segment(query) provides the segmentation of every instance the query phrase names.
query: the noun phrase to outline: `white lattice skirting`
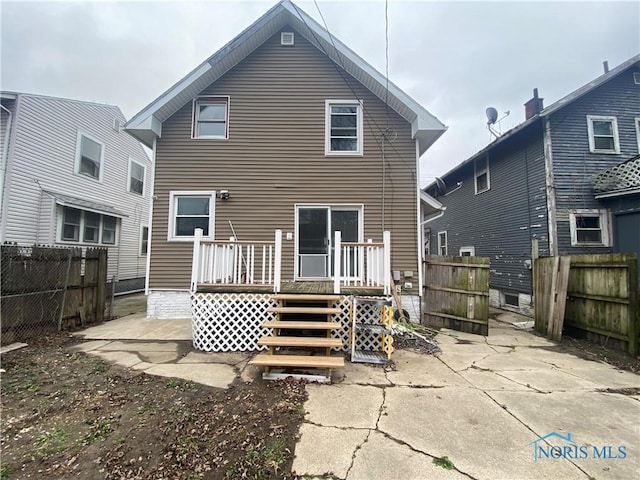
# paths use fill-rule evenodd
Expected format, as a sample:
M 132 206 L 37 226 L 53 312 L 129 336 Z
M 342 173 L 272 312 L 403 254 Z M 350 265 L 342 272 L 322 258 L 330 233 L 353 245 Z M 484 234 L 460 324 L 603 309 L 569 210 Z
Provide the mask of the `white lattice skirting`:
M 263 350 L 265 347 L 257 345 L 259 338 L 271 334 L 271 330 L 262 328 L 263 322 L 277 319 L 275 314 L 267 312 L 267 308 L 278 305 L 269 294 L 233 293 L 196 293 L 191 295 L 192 326 L 193 344 L 196 349 L 208 352 L 231 352 Z M 342 339 L 343 346 L 334 350 L 350 351 L 349 334 L 351 326 L 350 313 L 351 299 L 347 296 L 343 296 L 333 306 L 341 308 L 341 313 L 333 315 L 333 320 L 341 324 L 341 329 L 332 331 L 332 337 Z M 375 334 L 358 335 L 357 349 L 366 350 L 379 350 L 381 337 Z M 369 323 L 380 323 L 380 309 L 362 304 L 357 311 L 362 320 Z

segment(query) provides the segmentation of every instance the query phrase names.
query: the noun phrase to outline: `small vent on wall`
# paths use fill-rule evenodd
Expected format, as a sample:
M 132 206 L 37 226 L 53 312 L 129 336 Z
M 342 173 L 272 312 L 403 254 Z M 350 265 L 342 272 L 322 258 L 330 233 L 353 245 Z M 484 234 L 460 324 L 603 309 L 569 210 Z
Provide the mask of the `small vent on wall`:
M 638 85 L 640 85 L 640 72 L 634 72 L 633 77 L 634 75 L 634 83 Z
M 293 46 L 294 44 L 294 33 L 292 32 L 281 32 L 281 45 L 286 46 Z
M 119 132 L 121 126 L 120 121 L 118 118 L 114 118 L 113 123 L 113 130 L 117 132 Z

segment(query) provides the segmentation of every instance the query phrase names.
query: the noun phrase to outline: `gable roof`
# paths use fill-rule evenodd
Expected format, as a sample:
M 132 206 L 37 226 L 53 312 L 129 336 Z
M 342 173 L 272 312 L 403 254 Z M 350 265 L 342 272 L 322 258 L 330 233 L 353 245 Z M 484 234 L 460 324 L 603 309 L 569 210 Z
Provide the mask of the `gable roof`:
M 234 67 L 283 27 L 289 25 L 319 50 L 326 53 L 330 59 L 361 83 L 384 102 L 387 97 L 389 106 L 412 125 L 412 136 L 418 140 L 420 156 L 446 131 L 446 126 L 393 83 L 388 82 L 388 97 L 386 92 L 387 84 L 386 78 L 289 0 L 282 0 L 246 29 L 132 118 L 125 126 L 125 130 L 149 147 L 152 147 L 154 139 L 161 136 L 162 123 L 204 89 Z
M 486 153 L 539 121 L 543 118 L 548 116 L 563 108 L 607 82 L 615 78 L 632 67 L 640 64 L 640 54 L 638 54 L 583 86 L 565 96 L 544 109 L 539 113 L 528 119 L 524 122 L 509 130 L 482 149 L 464 161 L 448 171 L 442 176 L 445 177 L 469 164 Z M 425 190 L 432 187 L 435 183 L 435 181 L 423 189 Z

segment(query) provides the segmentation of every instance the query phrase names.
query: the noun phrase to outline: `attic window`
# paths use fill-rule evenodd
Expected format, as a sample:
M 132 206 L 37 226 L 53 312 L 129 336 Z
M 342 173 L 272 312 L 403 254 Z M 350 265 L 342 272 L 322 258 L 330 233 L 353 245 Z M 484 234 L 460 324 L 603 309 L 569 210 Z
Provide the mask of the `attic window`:
M 215 139 L 227 139 L 228 135 L 229 97 L 200 97 L 194 99 L 193 112 L 192 138 Z
M 640 72 L 634 72 L 633 76 L 635 84 L 640 85 Z
M 294 44 L 294 32 L 281 32 L 281 45 L 286 46 L 293 46 Z

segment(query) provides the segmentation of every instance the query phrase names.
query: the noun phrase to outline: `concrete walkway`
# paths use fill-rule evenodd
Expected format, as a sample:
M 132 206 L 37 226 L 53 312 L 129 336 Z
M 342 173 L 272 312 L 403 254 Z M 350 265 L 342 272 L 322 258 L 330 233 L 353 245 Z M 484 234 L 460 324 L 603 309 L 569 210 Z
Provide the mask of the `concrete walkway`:
M 401 349 L 394 354 L 395 368 L 348 363 L 343 371 L 335 372 L 333 385 L 308 384 L 309 399 L 304 405 L 306 413 L 295 452 L 293 470 L 303 478 L 370 479 L 614 479 L 640 479 L 640 376 L 598 362 L 588 361 L 563 352 L 555 343 L 505 324 L 492 322 L 488 338 L 443 330 L 437 338 L 444 353 L 436 357 Z M 157 375 L 174 376 L 224 388 L 236 378 L 260 381 L 260 370 L 247 365 L 248 354 L 208 354 L 196 352 L 185 339 L 190 339 L 189 320 L 146 320 L 141 316 L 124 318 L 80 332 L 89 341 L 76 347 L 109 361 Z

